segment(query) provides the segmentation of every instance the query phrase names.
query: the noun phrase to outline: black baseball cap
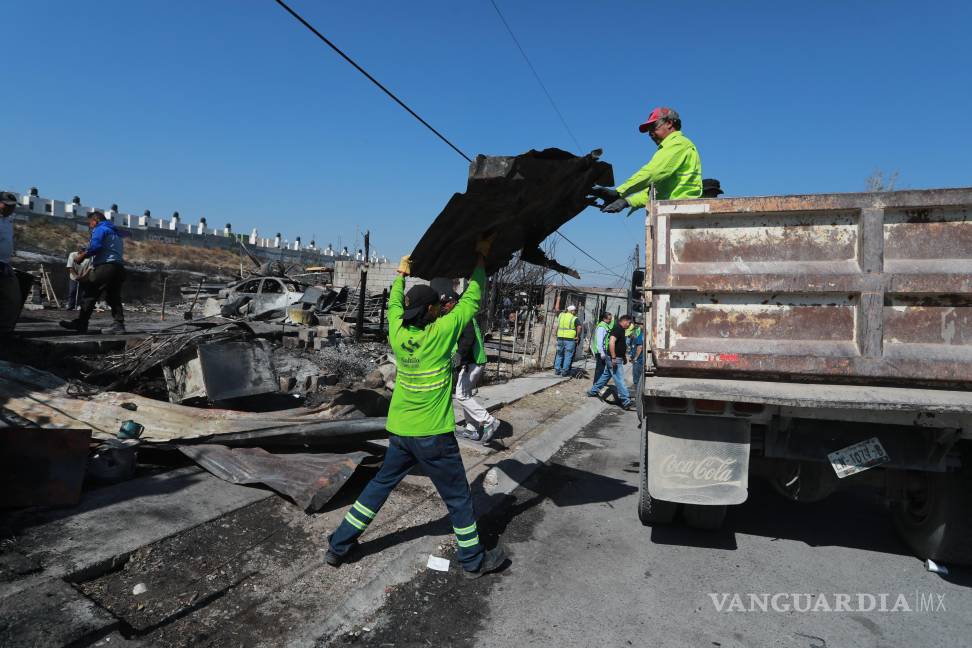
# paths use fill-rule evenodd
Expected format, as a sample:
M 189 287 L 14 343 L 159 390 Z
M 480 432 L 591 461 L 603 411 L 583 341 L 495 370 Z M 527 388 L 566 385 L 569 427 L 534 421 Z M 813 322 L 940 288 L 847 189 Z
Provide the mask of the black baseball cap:
M 415 285 L 407 291 L 404 302 L 405 308 L 403 319 L 410 320 L 423 313 L 426 307 L 432 304 L 438 303 L 440 299 L 439 293 L 427 285 Z
M 15 193 L 9 192 L 4 191 L 0 193 L 0 203 L 16 205 L 18 201 Z

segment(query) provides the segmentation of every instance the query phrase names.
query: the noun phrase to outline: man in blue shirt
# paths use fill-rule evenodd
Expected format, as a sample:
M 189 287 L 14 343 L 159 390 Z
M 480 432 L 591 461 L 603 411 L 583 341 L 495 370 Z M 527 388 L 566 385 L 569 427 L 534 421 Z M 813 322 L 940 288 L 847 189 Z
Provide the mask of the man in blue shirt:
M 87 332 L 89 321 L 97 301 L 103 293 L 110 308 L 114 324 L 103 332 L 112 334 L 125 332 L 124 317 L 121 298 L 121 287 L 125 279 L 125 270 L 123 256 L 123 238 L 125 234 L 106 218 L 103 212 L 94 211 L 89 214 L 88 225 L 91 230 L 91 238 L 87 249 L 74 258 L 79 263 L 88 257 L 92 259 L 93 268 L 89 274 L 83 288 L 80 314 L 76 320 L 61 321 L 60 326 L 82 333 Z

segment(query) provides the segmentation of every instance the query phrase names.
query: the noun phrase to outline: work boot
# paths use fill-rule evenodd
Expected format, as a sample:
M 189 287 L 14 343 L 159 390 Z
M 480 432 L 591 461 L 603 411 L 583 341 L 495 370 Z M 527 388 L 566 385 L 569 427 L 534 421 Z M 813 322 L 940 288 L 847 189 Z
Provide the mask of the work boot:
M 123 323 L 114 322 L 109 328 L 102 329 L 102 333 L 108 335 L 118 334 L 122 334 L 126 333 L 126 329 Z
M 339 555 L 333 551 L 330 547 L 326 551 L 324 559 L 327 564 L 334 567 L 338 567 L 347 560 L 350 555 L 357 549 L 358 545 L 356 541 L 345 555 Z
M 66 329 L 80 333 L 87 333 L 87 323 L 77 320 L 63 320 L 59 322 L 60 326 Z
M 463 570 L 463 577 L 470 579 L 476 579 L 488 573 L 496 571 L 506 562 L 507 558 L 505 551 L 500 545 L 490 550 L 486 551 L 481 565 L 479 569 L 475 571 Z

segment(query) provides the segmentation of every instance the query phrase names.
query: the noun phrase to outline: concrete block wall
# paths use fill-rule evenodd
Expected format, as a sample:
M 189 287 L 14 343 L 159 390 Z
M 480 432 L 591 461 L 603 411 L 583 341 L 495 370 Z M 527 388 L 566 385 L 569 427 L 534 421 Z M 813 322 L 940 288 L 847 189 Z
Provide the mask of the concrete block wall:
M 334 286 L 339 288 L 346 286 L 354 288 L 359 286 L 362 267 L 367 266 L 368 274 L 367 287 L 368 293 L 379 293 L 384 289 L 389 288 L 397 276 L 397 264 L 387 263 L 379 263 L 369 264 L 361 263 L 351 260 L 336 260 L 335 264 L 334 277 Z M 410 276 L 406 282 L 406 288 L 416 285 L 426 285 L 428 281 Z

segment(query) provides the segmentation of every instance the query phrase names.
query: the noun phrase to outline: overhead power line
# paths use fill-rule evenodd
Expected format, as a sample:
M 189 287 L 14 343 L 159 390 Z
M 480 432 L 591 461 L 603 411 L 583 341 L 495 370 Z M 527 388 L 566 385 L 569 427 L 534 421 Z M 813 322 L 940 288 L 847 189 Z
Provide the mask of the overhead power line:
M 529 68 L 563 125 L 565 129 L 577 148 L 578 152 L 582 150 L 581 146 L 571 130 L 567 122 L 547 88 L 511 28 L 495 1 L 496 0 L 490 0 L 491 3 Z
M 599 265 L 611 275 L 619 278 L 626 281 L 626 278 L 616 272 L 614 272 L 599 260 L 574 243 L 559 231 L 554 232 L 579 251 Z
M 441 140 L 467 161 L 471 163 L 472 159 L 435 128 L 420 116 L 347 54 L 321 33 L 305 19 L 282 0 L 274 0 L 278 5 L 357 70 Z M 553 99 L 494 0 L 490 1 L 533 74 L 541 87 L 574 143 L 580 149 L 580 145 Z M 558 231 L 556 233 L 576 249 L 605 269 L 611 275 L 623 280 L 624 277 L 613 271 Z
M 279 5 L 297 20 L 362 74 L 405 110 L 467 161 L 471 163 L 472 159 L 461 150 L 440 132 L 432 126 L 356 62 L 316 29 L 282 0 L 275 0 Z

